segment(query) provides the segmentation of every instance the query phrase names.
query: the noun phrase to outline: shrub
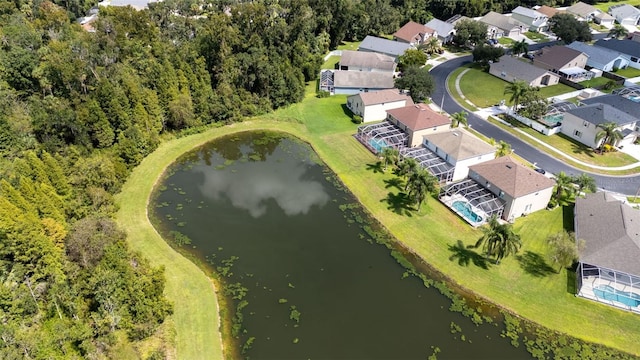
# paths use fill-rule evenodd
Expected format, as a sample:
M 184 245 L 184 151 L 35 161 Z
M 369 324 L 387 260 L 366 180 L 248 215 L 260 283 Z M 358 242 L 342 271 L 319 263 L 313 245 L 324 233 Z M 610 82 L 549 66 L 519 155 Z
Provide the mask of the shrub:
M 360 124 L 364 121 L 363 120 L 362 116 L 353 114 L 355 115 L 352 116 L 352 122 L 356 124 Z
M 320 91 L 317 93 L 317 97 L 320 98 L 325 98 L 330 97 L 330 92 L 328 91 Z

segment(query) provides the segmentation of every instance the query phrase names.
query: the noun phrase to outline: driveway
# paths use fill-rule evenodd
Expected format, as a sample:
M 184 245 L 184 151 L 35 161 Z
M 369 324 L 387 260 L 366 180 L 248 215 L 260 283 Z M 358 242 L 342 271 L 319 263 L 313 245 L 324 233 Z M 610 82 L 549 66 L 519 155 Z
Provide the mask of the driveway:
M 634 196 L 639 189 L 640 185 L 640 174 L 628 176 L 612 176 L 600 175 L 581 170 L 564 163 L 549 155 L 540 151 L 527 143 L 474 114 L 469 114 L 468 119 L 469 124 L 472 128 L 486 136 L 493 138 L 497 141 L 502 140 L 510 143 L 515 153 L 542 168 L 553 173 L 563 171 L 568 174 L 577 174 L 586 172 L 594 178 L 599 188 Z M 432 69 L 431 73 L 436 83 L 436 87 L 432 97 L 433 101 L 438 104 L 443 104 L 443 109 L 449 113 L 453 113 L 465 110 L 459 104 L 454 101 L 446 90 L 446 80 L 449 74 L 459 67 L 472 61 L 472 56 L 466 56 L 447 61 Z M 531 50 L 543 47 L 550 43 L 530 45 Z

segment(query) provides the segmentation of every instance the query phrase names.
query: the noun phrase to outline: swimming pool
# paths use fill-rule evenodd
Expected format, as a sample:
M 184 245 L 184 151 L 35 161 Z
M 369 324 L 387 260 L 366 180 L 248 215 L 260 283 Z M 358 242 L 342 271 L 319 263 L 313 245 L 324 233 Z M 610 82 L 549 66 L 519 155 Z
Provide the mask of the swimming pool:
M 553 127 L 557 126 L 557 124 L 562 122 L 564 115 L 562 114 L 556 114 L 554 115 L 548 115 L 539 120 L 541 121 L 540 122 L 547 126 Z
M 390 146 L 383 140 L 371 139 L 369 141 L 369 145 L 377 152 L 375 153 L 380 153 L 384 148 Z
M 479 215 L 472 211 L 471 206 L 467 202 L 461 201 L 454 201 L 451 206 L 460 213 L 465 218 L 472 223 L 478 223 L 482 222 L 483 218 Z
M 624 304 L 631 307 L 635 307 L 640 305 L 640 295 L 632 292 L 626 292 L 618 290 L 608 285 L 599 285 L 593 289 L 594 294 L 599 298 L 606 300 L 616 301 Z
M 640 102 L 640 96 L 631 96 L 627 98 L 635 102 Z

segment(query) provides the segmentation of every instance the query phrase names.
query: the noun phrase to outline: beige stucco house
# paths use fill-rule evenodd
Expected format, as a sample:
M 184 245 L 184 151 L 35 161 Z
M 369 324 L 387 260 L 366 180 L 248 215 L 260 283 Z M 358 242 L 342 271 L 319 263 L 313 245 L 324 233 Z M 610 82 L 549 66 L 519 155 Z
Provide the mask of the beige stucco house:
M 364 122 L 383 121 L 387 116 L 387 111 L 390 110 L 407 106 L 414 104 L 410 96 L 396 89 L 387 89 L 378 91 L 362 93 L 352 95 L 347 98 L 347 107 L 355 114 L 361 116 Z
M 466 178 L 469 172 L 469 166 L 493 159 L 495 158 L 495 148 L 489 144 L 481 140 L 464 129 L 458 128 L 447 131 L 426 135 L 423 138 L 423 146 L 434 152 L 448 163 L 454 167 L 453 177 L 449 181 L 456 181 Z
M 501 79 L 511 83 L 517 80 L 520 80 L 525 82 L 531 86 L 541 87 L 559 84 L 560 76 L 545 69 L 533 65 L 518 58 L 507 55 L 500 57 L 498 62 L 491 63 L 489 73 Z
M 596 136 L 601 129 L 599 125 L 611 122 L 618 124 L 617 130 L 622 133 L 623 138 L 613 145 L 618 146 L 631 143 L 638 137 L 638 132 L 635 131 L 638 119 L 628 113 L 607 104 L 597 103 L 589 105 L 582 106 L 566 111 L 562 123 L 561 132 L 571 138 L 595 149 L 601 146 L 604 139 L 595 140 Z
M 588 58 L 588 56 L 582 52 L 565 46 L 553 46 L 544 48 L 534 56 L 533 61 L 534 65 L 543 69 L 559 74 L 560 76 L 577 82 L 589 79 L 594 75 L 585 69 Z
M 505 156 L 493 160 L 470 166 L 469 171 L 469 177 L 479 184 L 504 201 L 504 209 L 502 213 L 502 219 L 512 221 L 517 218 L 534 212 L 546 208 L 552 195 L 555 182 L 543 175 L 514 161 L 511 157 Z
M 451 124 L 451 120 L 446 116 L 439 113 L 433 110 L 426 104 L 421 103 L 387 111 L 387 120 L 398 127 L 408 135 L 408 147 L 415 147 L 421 145 L 423 141 L 423 136 L 448 130 Z

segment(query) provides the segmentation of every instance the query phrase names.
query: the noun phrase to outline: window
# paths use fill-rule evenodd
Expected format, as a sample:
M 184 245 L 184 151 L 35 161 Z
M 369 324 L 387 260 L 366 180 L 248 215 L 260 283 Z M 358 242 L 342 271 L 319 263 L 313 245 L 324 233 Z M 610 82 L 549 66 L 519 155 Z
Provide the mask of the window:
M 504 199 L 504 193 L 505 195 L 504 191 L 500 191 L 499 193 L 499 197 L 502 199 Z
M 630 60 L 633 62 L 639 62 L 639 59 L 635 57 L 630 57 Z
M 507 73 L 506 75 L 506 72 L 501 72 L 501 76 L 504 77 L 506 77 Z
M 581 138 L 580 137 L 582 136 L 582 132 L 581 132 L 577 130 L 574 131 L 574 136 Z
M 589 127 L 589 122 L 585 121 L 583 121 L 583 126 L 585 127 Z

